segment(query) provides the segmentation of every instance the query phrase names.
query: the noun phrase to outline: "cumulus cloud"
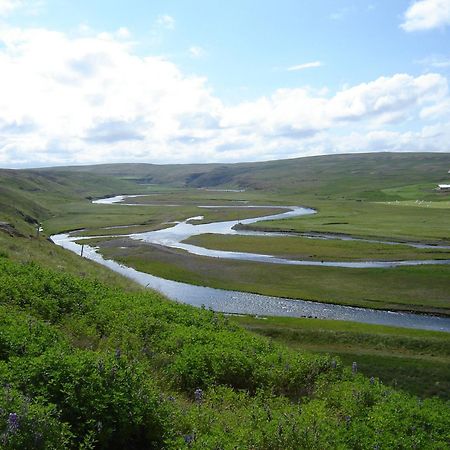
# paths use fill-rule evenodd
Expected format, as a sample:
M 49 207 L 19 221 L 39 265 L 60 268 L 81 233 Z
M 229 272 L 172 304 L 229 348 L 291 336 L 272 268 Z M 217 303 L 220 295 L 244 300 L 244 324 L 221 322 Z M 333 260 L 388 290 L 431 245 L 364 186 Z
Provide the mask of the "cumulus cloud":
M 404 21 L 401 25 L 401 28 L 408 32 L 426 30 L 443 27 L 450 25 L 450 0 L 417 0 L 407 10 L 404 15 Z
M 344 87 L 336 93 L 303 87 L 277 90 L 269 95 L 232 105 L 226 104 L 215 95 L 204 77 L 185 75 L 171 60 L 149 55 L 138 55 L 125 33 L 87 33 L 77 37 L 44 29 L 4 28 L 0 30 L 0 166 L 12 167 L 63 164 L 132 161 L 165 163 L 172 162 L 257 160 L 336 152 L 416 149 L 449 150 L 449 100 L 447 80 L 443 75 L 431 73 L 415 77 L 408 74 L 396 74 L 353 86 Z M 407 131 L 410 123 L 423 123 Z

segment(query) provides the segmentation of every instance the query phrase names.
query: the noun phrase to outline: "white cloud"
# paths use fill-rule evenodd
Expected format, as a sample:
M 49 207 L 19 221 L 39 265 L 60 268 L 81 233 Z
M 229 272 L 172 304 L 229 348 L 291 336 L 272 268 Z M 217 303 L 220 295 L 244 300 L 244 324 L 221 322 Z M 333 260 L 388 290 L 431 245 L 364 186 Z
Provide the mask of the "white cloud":
M 89 33 L 77 37 L 43 29 L 0 28 L 0 166 L 41 165 L 129 161 L 162 162 L 223 161 L 255 160 L 343 151 L 426 149 L 450 150 L 448 106 L 449 102 L 447 80 L 443 75 L 431 73 L 416 77 L 406 74 L 399 74 L 344 88 L 334 93 L 309 88 L 279 89 L 267 96 L 227 106 L 213 93 L 205 78 L 185 75 L 173 62 L 160 57 L 137 55 L 126 33 Z M 397 124 L 407 130 L 410 123 L 420 123 L 423 130 L 397 131 Z
M 444 69 L 450 67 L 450 58 L 448 57 L 438 56 L 434 55 L 420 60 L 415 61 L 415 63 L 434 69 Z
M 407 10 L 404 15 L 404 21 L 401 25 L 401 28 L 408 32 L 434 29 L 450 25 L 450 0 L 417 0 Z
M 310 62 L 297 65 L 291 66 L 287 68 L 287 71 L 298 71 L 310 68 L 315 68 L 320 67 L 323 65 L 322 62 L 318 61 L 312 61 L 314 62 Z
M 23 12 L 28 15 L 36 15 L 40 13 L 44 5 L 44 0 L 0 0 L 0 16 L 5 16 L 10 14 L 17 10 Z
M 206 52 L 202 47 L 198 46 L 191 46 L 188 50 L 190 56 L 193 58 L 197 59 L 205 57 L 207 53 Z
M 175 27 L 175 19 L 171 16 L 167 14 L 162 14 L 164 15 L 159 15 L 156 22 L 157 24 L 158 25 L 169 30 L 173 30 Z
M 131 34 L 127 27 L 120 27 L 116 32 L 117 37 L 124 39 L 130 38 Z
M 0 0 L 0 16 L 8 14 L 22 6 L 22 4 L 23 4 L 21 0 Z

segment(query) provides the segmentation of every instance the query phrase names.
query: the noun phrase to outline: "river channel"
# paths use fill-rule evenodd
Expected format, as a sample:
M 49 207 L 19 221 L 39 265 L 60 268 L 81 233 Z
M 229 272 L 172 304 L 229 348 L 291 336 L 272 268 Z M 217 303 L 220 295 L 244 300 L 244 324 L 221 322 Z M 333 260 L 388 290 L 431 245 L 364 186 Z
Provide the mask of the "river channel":
M 171 299 L 196 306 L 204 306 L 224 313 L 300 317 L 315 317 L 325 319 L 342 320 L 450 332 L 450 318 L 380 310 L 376 310 L 267 296 L 243 292 L 222 290 L 176 282 L 153 276 L 104 258 L 92 247 L 85 245 L 83 256 L 102 264 L 117 272 L 122 274 L 145 286 L 156 290 Z M 392 267 L 404 265 L 433 264 L 449 264 L 450 260 L 396 261 L 341 262 L 299 261 L 249 253 L 229 252 L 210 250 L 181 242 L 191 236 L 205 233 L 228 234 L 248 234 L 257 235 L 266 233 L 235 230 L 234 227 L 239 223 L 246 225 L 259 221 L 299 216 L 316 213 L 313 209 L 291 206 L 285 212 L 273 215 L 236 221 L 217 222 L 206 224 L 195 224 L 195 220 L 202 217 L 190 218 L 169 228 L 145 233 L 130 234 L 128 237 L 150 243 L 183 249 L 194 254 L 220 258 L 236 259 L 281 264 L 314 265 L 358 268 L 379 267 Z M 84 238 L 66 233 L 51 236 L 54 243 L 74 252 L 80 254 L 82 246 L 74 242 Z M 128 196 L 118 196 L 112 198 L 97 200 L 96 204 L 107 204 L 118 203 L 137 206 L 137 204 L 123 202 Z M 241 207 L 254 207 L 246 205 Z

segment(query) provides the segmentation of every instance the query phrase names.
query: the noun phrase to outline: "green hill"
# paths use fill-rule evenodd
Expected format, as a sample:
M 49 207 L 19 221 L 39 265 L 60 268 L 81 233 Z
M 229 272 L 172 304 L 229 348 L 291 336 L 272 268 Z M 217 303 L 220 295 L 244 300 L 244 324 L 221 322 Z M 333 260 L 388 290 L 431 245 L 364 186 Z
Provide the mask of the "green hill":
M 165 184 L 182 187 L 213 188 L 228 188 L 251 189 L 336 196 L 340 194 L 371 196 L 374 191 L 391 188 L 428 183 L 433 188 L 434 184 L 444 181 L 448 178 L 447 172 L 450 168 L 450 154 L 442 153 L 371 153 L 366 154 L 332 155 L 253 163 L 219 164 L 158 165 L 148 164 L 119 164 L 42 169 L 57 173 L 63 171 L 112 176 L 141 183 Z
M 53 216 L 69 202 L 78 202 L 83 200 L 87 197 L 99 197 L 116 193 L 133 193 L 137 189 L 135 185 L 114 177 L 104 176 L 88 173 L 74 173 L 62 171 L 8 170 L 0 168 L 0 221 L 7 222 L 28 233 L 34 231 L 38 223 Z

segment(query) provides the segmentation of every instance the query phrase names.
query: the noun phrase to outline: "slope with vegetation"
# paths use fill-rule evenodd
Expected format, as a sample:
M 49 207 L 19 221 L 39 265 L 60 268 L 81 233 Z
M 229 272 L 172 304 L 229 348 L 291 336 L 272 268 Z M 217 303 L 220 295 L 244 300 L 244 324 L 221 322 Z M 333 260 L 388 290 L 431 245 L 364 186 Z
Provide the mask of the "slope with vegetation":
M 0 377 L 4 388 L 0 397 L 2 420 L 1 438 L 4 448 L 213 448 L 217 449 L 246 448 L 272 449 L 325 448 L 443 448 L 450 442 L 450 404 L 435 399 L 423 401 L 385 386 L 377 380 L 367 378 L 344 368 L 338 360 L 289 349 L 266 339 L 252 336 L 221 315 L 169 302 L 153 293 L 143 292 L 128 293 L 91 280 L 58 273 L 30 264 L 16 264 L 3 256 L 0 260 L 0 358 Z

